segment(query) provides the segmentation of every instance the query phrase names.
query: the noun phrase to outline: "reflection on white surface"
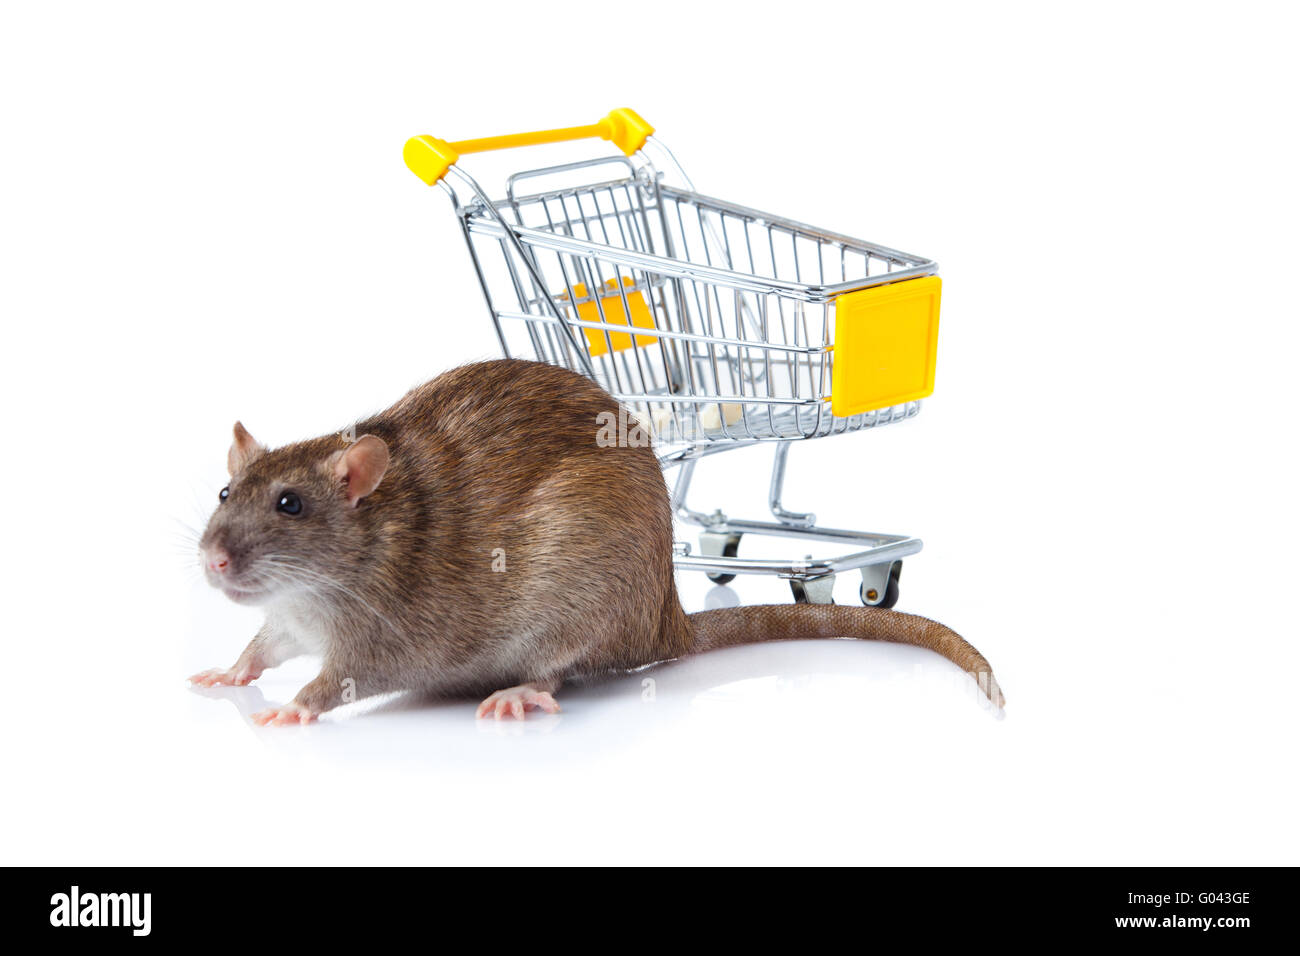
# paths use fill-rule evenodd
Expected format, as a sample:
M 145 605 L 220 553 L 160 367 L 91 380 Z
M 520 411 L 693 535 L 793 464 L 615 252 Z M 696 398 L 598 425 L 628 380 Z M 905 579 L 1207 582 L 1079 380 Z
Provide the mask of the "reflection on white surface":
M 886 702 L 906 698 L 917 708 L 939 703 L 941 710 L 957 710 L 956 719 L 983 722 L 993 711 L 967 676 L 950 663 L 923 649 L 846 639 L 784 642 L 729 648 L 608 677 L 567 683 L 557 695 L 563 710 L 554 716 L 531 711 L 525 720 L 474 719 L 475 700 L 437 700 L 408 693 L 364 700 L 332 711 L 310 726 L 258 727 L 250 715 L 297 692 L 297 674 L 309 680 L 314 661 L 293 662 L 248 687 L 191 689 L 203 706 L 219 710 L 222 720 L 237 719 L 262 745 L 276 749 L 344 760 L 435 759 L 439 766 L 469 768 L 504 757 L 513 767 L 575 759 L 592 762 L 621 753 L 656 735 L 691 733 L 693 728 L 784 720 L 793 728 L 811 721 L 851 721 L 882 710 Z
M 724 585 L 712 587 L 705 596 L 704 609 L 709 610 L 739 606 L 740 602 L 739 596 L 733 588 Z

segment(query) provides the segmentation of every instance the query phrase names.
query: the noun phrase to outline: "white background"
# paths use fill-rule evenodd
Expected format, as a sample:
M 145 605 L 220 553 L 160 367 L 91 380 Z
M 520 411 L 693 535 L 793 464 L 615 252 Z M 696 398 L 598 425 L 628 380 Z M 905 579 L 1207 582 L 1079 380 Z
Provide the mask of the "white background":
M 3 861 L 44 864 L 465 862 L 523 868 L 570 862 L 1296 863 L 1295 415 L 1297 403 L 1295 21 L 1282 4 L 885 5 L 803 4 L 6 4 L 0 22 L 3 351 L 3 789 L 0 793 Z M 651 120 L 703 191 L 938 259 L 946 282 L 937 392 L 918 419 L 895 428 L 796 447 L 787 498 L 831 525 L 920 535 L 927 549 L 905 566 L 901 607 L 950 623 L 992 659 L 1010 701 L 1003 721 L 990 717 L 952 666 L 919 650 L 842 641 L 738 648 L 659 669 L 654 703 L 643 701 L 640 675 L 562 693 L 564 714 L 511 727 L 473 721 L 470 701 L 334 715 L 314 727 L 257 731 L 243 717 L 263 701 L 286 701 L 313 672 L 307 660 L 268 674 L 258 689 L 192 693 L 184 675 L 234 660 L 259 620 L 206 588 L 176 541 L 213 506 L 234 419 L 273 444 L 335 430 L 449 366 L 494 354 L 494 339 L 447 201 L 402 167 L 401 144 L 417 132 L 453 138 L 590 122 L 625 105 Z M 702 467 L 694 504 L 761 516 L 767 453 L 741 450 Z M 496 191 L 502 172 L 567 157 L 554 148 L 473 164 Z M 782 582 L 750 578 L 735 587 L 742 602 L 788 601 Z M 688 609 L 704 607 L 706 582 L 682 579 Z

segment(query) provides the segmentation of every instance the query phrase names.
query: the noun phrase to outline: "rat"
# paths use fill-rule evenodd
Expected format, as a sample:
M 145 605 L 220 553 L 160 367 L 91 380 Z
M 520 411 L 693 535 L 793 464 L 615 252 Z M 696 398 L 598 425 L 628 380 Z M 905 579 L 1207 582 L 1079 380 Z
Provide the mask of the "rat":
M 205 578 L 234 602 L 263 607 L 264 624 L 231 668 L 205 671 L 190 678 L 197 686 L 243 685 L 300 653 L 319 654 L 322 670 L 290 702 L 253 715 L 258 724 L 307 723 L 344 702 L 398 690 L 482 699 L 476 717 L 524 718 L 528 711 L 558 712 L 555 695 L 567 679 L 637 668 L 726 646 L 771 640 L 852 637 L 910 644 L 933 649 L 972 675 L 995 706 L 1005 703 L 988 661 L 953 630 L 923 617 L 880 608 L 809 604 L 736 607 L 686 614 L 674 580 L 672 508 L 660 464 L 649 442 L 599 442 L 598 429 L 620 411 L 618 402 L 594 381 L 560 366 L 505 358 L 457 367 L 412 390 L 391 407 L 342 432 L 269 450 L 237 422 L 227 460 L 230 478 L 198 544 Z

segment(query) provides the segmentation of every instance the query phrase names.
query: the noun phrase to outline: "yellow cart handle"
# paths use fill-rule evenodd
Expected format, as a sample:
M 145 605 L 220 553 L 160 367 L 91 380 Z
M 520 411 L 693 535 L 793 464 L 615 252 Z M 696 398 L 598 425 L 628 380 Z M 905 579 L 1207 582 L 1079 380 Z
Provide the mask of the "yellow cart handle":
M 449 142 L 430 136 L 416 136 L 406 142 L 403 152 L 404 161 L 414 174 L 429 185 L 437 184 L 461 155 L 510 148 L 595 138 L 611 141 L 627 155 L 632 155 L 643 146 L 655 129 L 631 109 L 616 109 L 593 125 L 504 135 L 453 142 Z

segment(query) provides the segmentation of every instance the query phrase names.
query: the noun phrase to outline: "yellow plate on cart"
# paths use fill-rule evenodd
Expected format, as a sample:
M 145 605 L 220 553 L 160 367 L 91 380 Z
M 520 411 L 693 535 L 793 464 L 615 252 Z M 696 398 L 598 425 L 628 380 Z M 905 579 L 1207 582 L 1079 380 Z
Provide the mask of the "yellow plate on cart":
M 936 363 L 941 282 L 938 276 L 927 276 L 840 295 L 835 301 L 835 324 L 831 400 L 831 409 L 834 416 L 844 417 L 924 398 L 933 393 Z
M 655 324 L 642 293 L 632 288 L 635 284 L 631 278 L 625 276 L 622 280 L 625 290 L 621 295 L 613 279 L 604 280 L 604 291 L 599 297 L 599 304 L 590 296 L 584 283 L 574 283 L 573 290 L 576 298 L 587 300 L 577 302 L 578 317 L 585 321 L 601 323 L 603 310 L 605 324 L 655 329 Z M 608 346 L 606 338 L 607 329 L 584 328 L 590 354 L 595 357 L 605 354 L 611 344 L 614 351 L 622 351 L 632 346 L 633 335 L 609 331 Z M 652 345 L 656 340 L 655 336 L 637 335 L 636 346 Z M 563 292 L 556 297 L 563 301 L 568 299 L 567 293 Z M 626 294 L 627 310 L 622 304 Z

